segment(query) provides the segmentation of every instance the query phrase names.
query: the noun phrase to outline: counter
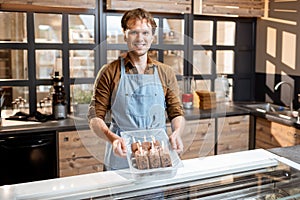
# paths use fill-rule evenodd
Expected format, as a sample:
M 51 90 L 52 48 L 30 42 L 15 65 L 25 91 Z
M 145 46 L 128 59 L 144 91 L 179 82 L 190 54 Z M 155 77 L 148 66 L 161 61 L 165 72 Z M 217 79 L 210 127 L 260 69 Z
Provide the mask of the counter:
M 216 109 L 210 110 L 201 110 L 197 108 L 189 109 L 185 109 L 185 116 L 186 120 L 195 120 L 212 118 L 233 116 L 244 115 L 252 115 L 257 117 L 261 117 L 266 119 L 291 126 L 291 122 L 274 117 L 270 118 L 263 113 L 256 112 L 243 106 L 244 105 L 254 102 L 238 102 L 234 103 L 230 102 L 231 103 L 218 103 Z M 89 129 L 88 122 L 86 118 L 78 117 L 71 115 L 67 119 L 61 120 L 57 120 L 40 123 L 28 124 L 13 126 L 5 126 L 5 122 L 4 120 L 3 125 L 0 129 L 0 134 L 19 133 L 29 132 L 33 133 L 42 131 L 50 131 L 54 130 L 61 131 L 68 131 L 85 129 Z M 300 129 L 300 125 L 294 124 L 293 126 Z
M 71 115 L 67 119 L 59 120 L 55 120 L 46 122 L 38 123 L 25 123 L 21 125 L 11 126 L 5 126 L 5 121 L 3 121 L 3 125 L 0 129 L 0 134 L 21 133 L 38 133 L 42 131 L 67 131 L 80 130 L 89 129 L 88 120 L 85 118 L 78 117 Z M 189 109 L 185 109 L 185 116 L 186 120 L 194 120 L 211 118 L 218 117 L 230 116 L 250 114 L 249 111 L 236 106 L 234 104 L 228 103 L 224 104 L 218 104 L 217 108 L 212 110 L 201 110 L 197 108 Z
M 286 158 L 290 160 L 300 164 L 300 145 L 295 145 L 297 146 L 285 147 L 275 148 L 269 149 L 269 151 L 279 156 L 285 157 Z
M 103 154 L 104 150 L 99 150 L 105 147 L 105 142 L 90 132 L 87 118 L 74 116 L 70 115 L 67 119 L 42 122 L 7 120 L 2 121 L 4 126 L 0 128 L 0 148 L 5 149 L 1 153 L 5 155 L 6 161 L 0 167 L 0 171 L 5 172 L 0 179 L 0 185 L 20 183 L 31 181 L 43 180 L 47 178 L 42 174 L 51 174 L 51 178 L 97 172 L 102 171 L 103 165 Z M 198 123 L 199 119 L 205 119 L 209 118 L 209 121 L 218 121 L 217 117 L 231 116 L 248 114 L 248 112 L 237 108 L 230 104 L 220 104 L 217 109 L 211 110 L 200 110 L 197 108 L 186 110 L 185 115 L 186 119 L 191 121 L 192 125 L 190 125 L 189 130 L 193 130 L 198 127 Z M 217 152 L 217 148 L 213 146 L 216 142 L 212 140 L 216 140 L 215 133 L 211 131 L 206 138 L 212 145 L 210 146 L 212 153 Z M 186 146 L 190 147 L 193 136 L 197 133 L 186 130 Z M 36 166 L 36 162 L 31 154 L 36 156 L 36 152 L 42 152 L 42 161 L 39 166 Z M 46 135 L 51 135 L 51 144 L 46 142 L 47 138 L 41 140 L 41 136 Z M 189 158 L 194 157 L 194 151 L 191 146 L 192 151 L 188 151 L 185 158 Z M 25 150 L 20 150 L 19 143 L 26 143 L 26 153 L 24 157 Z M 29 174 L 27 169 L 31 169 L 33 164 L 41 170 L 34 170 Z M 42 165 L 46 173 L 36 174 L 41 171 Z M 10 151 L 6 150 L 7 143 L 11 146 Z M 247 141 L 245 142 L 244 149 L 248 149 Z M 28 179 L 24 179 L 22 174 L 27 174 Z M 19 170 L 18 166 L 23 164 L 23 168 Z M 195 157 L 199 157 L 195 149 L 196 154 Z M 206 125 L 208 121 L 202 122 Z M 170 128 L 169 123 L 167 128 Z M 248 135 L 246 130 L 245 135 Z M 17 151 L 22 153 L 15 153 Z M 44 141 L 47 143 L 42 143 Z
M 3 120 L 2 128 L 1 126 L 0 129 L 0 133 L 1 135 L 5 134 L 20 133 L 39 133 L 42 131 L 71 131 L 76 130 L 89 129 L 89 127 L 87 119 L 71 116 L 70 116 L 66 119 L 59 120 L 55 120 L 44 122 L 28 122 L 11 120 Z M 14 121 L 14 123 L 9 122 Z
M 39 181 L 0 187 L 0 199 L 5 199 L 9 200 L 18 199 L 40 199 L 62 199 L 66 200 L 71 199 L 98 199 L 152 198 L 156 195 L 164 195 L 171 199 L 178 198 L 186 199 L 188 197 L 207 197 L 204 199 L 225 199 L 230 197 L 236 199 L 242 199 L 261 196 L 266 196 L 273 192 L 285 189 L 286 194 L 296 197 L 300 197 L 300 192 L 299 187 L 300 181 L 299 177 L 300 164 L 291 161 L 262 149 L 246 151 L 187 160 L 183 160 L 183 167 L 177 169 L 177 174 L 173 177 L 168 179 L 154 180 L 150 180 L 146 182 L 141 182 L 132 178 L 129 170 L 122 170 L 102 172 L 76 176 Z
M 274 169 L 279 170 L 292 168 L 297 170 L 290 171 L 286 174 L 292 174 L 296 173 L 296 176 L 289 176 L 287 178 L 291 180 L 291 187 L 296 184 L 298 188 L 300 183 L 299 179 L 294 180 L 293 177 L 299 177 L 300 163 L 299 156 L 295 153 L 300 151 L 300 145 L 295 147 L 270 149 L 269 151 L 259 149 L 199 158 L 195 159 L 183 160 L 184 167 L 178 169 L 176 175 L 170 179 L 156 180 L 145 182 L 141 182 L 132 178 L 129 170 L 124 170 L 86 174 L 67 177 L 2 186 L 0 188 L 0 199 L 63 199 L 90 199 L 94 198 L 111 199 L 135 198 L 130 195 L 150 198 L 148 194 L 161 194 L 163 189 L 164 194 L 168 191 L 172 191 L 169 198 L 173 200 L 172 195 L 178 195 L 174 191 L 179 192 L 183 192 L 183 196 L 190 197 L 194 195 L 197 197 L 201 196 L 212 195 L 210 199 L 220 199 L 225 198 L 221 195 L 233 195 L 228 193 L 228 189 L 236 195 L 246 194 L 251 188 L 255 194 L 263 188 L 257 188 L 258 183 L 248 183 L 244 176 L 253 178 L 257 181 L 262 176 Z M 70 116 L 68 119 L 27 125 L 2 127 L 0 131 L 0 134 L 25 133 L 39 133 L 42 131 L 70 131 L 83 129 L 88 129 L 87 119 Z M 244 115 L 251 115 L 250 110 L 245 109 L 235 104 L 223 104 L 219 109 L 213 110 L 200 110 L 196 108 L 185 111 L 187 120 L 193 120 L 222 117 Z M 218 187 L 223 184 L 225 184 L 220 196 L 215 197 L 214 187 Z M 269 188 L 274 188 L 274 180 L 270 180 L 270 183 L 263 186 Z M 237 180 L 245 180 L 242 184 L 234 182 Z M 295 193 L 300 199 L 300 191 Z M 210 183 L 216 184 L 213 188 Z M 202 189 L 207 188 L 208 183 L 210 189 Z M 243 190 L 247 187 L 247 191 Z

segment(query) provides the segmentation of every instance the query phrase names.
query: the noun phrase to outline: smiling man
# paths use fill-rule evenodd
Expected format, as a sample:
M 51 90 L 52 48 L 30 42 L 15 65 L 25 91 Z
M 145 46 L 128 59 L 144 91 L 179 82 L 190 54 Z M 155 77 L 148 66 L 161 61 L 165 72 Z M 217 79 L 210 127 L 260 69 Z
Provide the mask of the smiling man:
M 183 145 L 180 135 L 184 127 L 184 115 L 179 96 L 178 84 L 174 73 L 171 67 L 150 58 L 148 52 L 154 39 L 154 35 L 157 26 L 151 14 L 145 10 L 139 8 L 125 12 L 121 20 L 121 24 L 124 34 L 124 39 L 127 43 L 128 48 L 128 52 L 123 54 L 116 60 L 102 67 L 97 76 L 94 86 L 94 91 L 88 114 L 89 121 L 91 129 L 100 137 L 106 140 L 107 142 L 104 164 L 107 170 L 123 169 L 128 167 L 128 163 L 126 159 L 126 146 L 124 141 L 119 134 L 123 131 L 141 130 L 155 128 L 161 128 L 166 129 L 166 113 L 171 122 L 172 132 L 168 137 L 173 148 L 179 153 L 183 151 Z M 107 114 L 110 114 L 110 127 L 107 127 L 105 121 Z

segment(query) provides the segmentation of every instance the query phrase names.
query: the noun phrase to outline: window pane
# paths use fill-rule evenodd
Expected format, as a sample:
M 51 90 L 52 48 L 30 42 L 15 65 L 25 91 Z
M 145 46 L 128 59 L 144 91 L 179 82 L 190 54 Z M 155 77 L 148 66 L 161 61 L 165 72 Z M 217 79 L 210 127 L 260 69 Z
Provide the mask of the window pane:
M 233 74 L 234 70 L 234 51 L 230 50 L 217 50 L 216 55 L 216 59 L 217 73 L 220 74 Z
M 218 21 L 217 24 L 217 45 L 221 45 L 234 46 L 235 44 L 235 34 L 236 24 L 235 22 L 225 21 Z
M 4 110 L 7 109 L 4 114 L 12 115 L 13 114 L 17 112 L 22 110 L 24 112 L 28 113 L 28 108 L 29 96 L 28 87 L 18 86 L 2 86 L 3 89 L 5 93 L 4 95 L 5 99 L 3 105 Z M 18 103 L 20 98 L 25 100 L 23 105 L 22 103 L 22 105 Z
M 27 50 L 6 50 L 2 49 L 1 51 L 0 49 L 0 79 L 26 79 L 28 78 L 27 65 Z
M 122 32 L 121 24 L 121 20 L 122 16 L 107 16 L 107 43 L 112 44 L 121 44 L 121 43 L 125 44 L 123 30 Z
M 208 50 L 198 50 L 193 52 L 193 73 L 196 74 L 209 74 L 211 73 L 212 61 L 213 63 L 212 56 L 212 51 Z
M 211 91 L 211 81 L 209 80 L 198 80 L 194 81 L 196 82 L 195 86 L 195 90 L 206 90 Z
M 34 14 L 34 18 L 35 26 L 34 24 L 35 32 L 35 42 L 38 43 L 62 43 L 62 15 L 60 14 L 42 14 L 36 13 Z
M 93 84 L 77 84 L 75 85 L 71 85 L 71 94 L 72 102 L 78 104 L 89 104 L 91 100 L 93 88 Z
M 90 77 L 94 77 L 94 51 L 92 50 L 71 50 L 70 53 L 70 77 L 80 77 L 85 78 Z
M 184 20 L 180 19 L 168 19 L 164 18 L 163 21 L 163 32 L 164 36 L 163 39 L 163 43 L 168 44 L 183 44 L 184 42 Z
M 75 85 L 71 85 L 70 89 L 71 95 L 71 112 L 75 112 L 73 113 L 77 116 L 79 115 L 85 118 L 88 110 L 89 103 L 90 103 L 93 91 L 93 84 L 77 84 Z
M 41 112 L 43 114 L 52 114 L 52 93 L 53 89 L 52 85 L 41 85 L 36 87 L 37 95 L 37 111 Z
M 0 37 L 0 42 L 27 42 L 27 28 L 26 23 L 27 19 L 26 18 L 26 14 L 21 12 L 0 12 L 0 22 L 1 20 L 0 27 L 1 32 Z
M 59 74 L 63 74 L 62 71 L 62 54 L 61 50 L 36 50 L 36 69 L 37 67 L 36 73 L 36 77 L 40 79 L 49 79 L 54 73 L 54 71 L 59 71 Z
M 164 51 L 164 63 L 171 66 L 174 70 L 174 72 L 178 75 L 183 75 L 183 65 L 184 55 L 183 51 L 179 50 L 168 50 Z
M 194 44 L 199 45 L 212 45 L 213 35 L 213 22 L 211 21 L 194 21 Z
M 107 50 L 107 63 L 109 63 L 117 59 L 121 53 L 121 51 L 119 50 Z
M 69 37 L 70 43 L 94 43 L 95 21 L 95 17 L 92 15 L 69 15 Z

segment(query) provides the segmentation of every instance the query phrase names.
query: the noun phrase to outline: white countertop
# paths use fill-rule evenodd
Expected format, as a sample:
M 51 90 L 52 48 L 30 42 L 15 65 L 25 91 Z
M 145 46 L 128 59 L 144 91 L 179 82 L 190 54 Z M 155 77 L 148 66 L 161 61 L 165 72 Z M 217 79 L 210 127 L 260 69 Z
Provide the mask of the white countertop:
M 275 166 L 280 161 L 288 164 L 300 170 L 300 165 L 291 161 L 261 149 L 255 149 L 257 150 L 252 150 L 206 157 L 187 160 L 183 160 L 183 167 L 179 168 L 176 175 L 171 178 L 159 180 L 143 182 L 138 182 L 132 178 L 129 170 L 109 171 L 61 178 L 25 183 L 12 185 L 8 185 L 0 187 L 0 200 L 27 199 L 48 199 L 46 200 L 55 199 L 76 199 L 92 197 L 98 194 L 112 194 L 116 191 L 130 191 L 134 189 L 142 189 L 146 187 L 158 187 L 167 183 L 173 183 L 196 179 L 204 179 L 212 176 L 229 174 L 235 172 L 240 172 L 249 169 L 258 169 L 264 167 Z

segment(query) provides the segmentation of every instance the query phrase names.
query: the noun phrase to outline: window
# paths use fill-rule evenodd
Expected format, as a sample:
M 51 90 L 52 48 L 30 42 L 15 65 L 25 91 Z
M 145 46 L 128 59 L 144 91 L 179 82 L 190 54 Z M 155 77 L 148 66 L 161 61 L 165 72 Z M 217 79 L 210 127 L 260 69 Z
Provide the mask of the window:
M 0 12 L 0 17 L 1 21 L 0 26 L 0 41 L 9 43 L 12 42 L 27 42 L 27 28 L 26 24 L 27 18 L 26 13 L 22 12 Z
M 35 13 L 34 16 L 35 43 L 62 43 L 62 15 L 58 14 L 45 14 Z
M 171 19 L 163 18 L 163 43 L 166 44 L 184 44 L 184 20 L 182 19 Z
M 234 46 L 235 44 L 235 29 L 236 23 L 231 21 L 218 21 L 217 24 L 217 45 L 221 45 Z
M 0 11 L 1 26 L 0 33 L 0 87 L 6 89 L 7 99 L 6 106 L 12 107 L 12 102 L 20 96 L 26 99 L 30 113 L 35 112 L 40 105 L 40 101 L 47 97 L 52 83 L 51 76 L 55 70 L 65 77 L 65 89 L 69 106 L 74 103 L 87 102 L 77 99 L 76 90 L 91 89 L 96 74 L 102 65 L 117 59 L 121 52 L 127 49 L 120 23 L 122 13 L 97 10 L 102 6 L 102 1 L 95 1 L 99 5 L 94 8 L 84 10 L 79 9 L 74 12 L 67 9 L 59 11 L 27 12 Z M 202 89 L 214 90 L 214 81 L 219 73 L 226 74 L 233 86 L 246 82 L 245 86 L 254 85 L 253 75 L 254 61 L 253 32 L 256 19 L 248 18 L 231 18 L 212 16 L 204 16 L 188 14 L 174 14 L 155 13 L 154 16 L 158 26 L 149 55 L 153 58 L 172 66 L 177 76 L 194 76 L 195 88 Z M 251 91 L 248 87 L 240 87 L 237 91 Z M 240 31 L 248 32 L 242 37 L 238 35 Z M 232 98 L 238 101 L 238 96 Z M 70 111 L 74 108 L 69 107 Z
M 243 91 L 246 96 L 251 93 L 254 82 L 254 77 L 250 68 L 254 69 L 254 60 L 252 56 L 254 49 L 253 32 L 253 24 L 255 23 L 255 19 L 250 18 L 246 19 L 239 18 L 221 17 L 199 16 L 195 15 L 193 23 L 193 32 L 192 57 L 193 62 L 191 66 L 193 68 L 186 71 L 192 71 L 196 81 L 201 80 L 207 80 L 210 86 L 206 87 L 206 84 L 200 84 L 198 88 L 208 88 L 213 92 L 215 89 L 215 79 L 221 74 L 226 75 L 231 86 L 229 89 L 229 99 L 236 100 L 243 99 L 242 95 L 234 95 L 232 91 L 236 90 L 233 87 L 240 86 L 239 90 Z M 248 34 L 238 37 L 237 32 L 242 32 L 246 30 Z M 250 84 L 241 84 L 245 82 Z
M 199 21 L 194 21 L 194 44 L 197 45 L 212 45 L 213 43 L 213 21 L 203 20 Z
M 95 35 L 94 37 L 95 29 L 95 16 L 93 15 L 85 15 L 81 14 L 83 15 L 69 15 L 69 42 L 72 43 L 95 43 Z
M 50 11 L 41 13 L 37 12 L 0 12 L 0 18 L 2 22 L 0 33 L 0 87 L 5 89 L 5 104 L 6 108 L 13 108 L 13 101 L 20 97 L 25 98 L 27 111 L 31 114 L 37 110 L 45 112 L 47 102 L 46 99 L 51 96 L 52 80 L 52 76 L 56 70 L 65 78 L 64 84 L 68 105 L 70 105 L 71 93 L 70 95 L 71 84 L 82 85 L 94 83 L 95 73 L 95 54 L 96 44 L 99 40 L 99 35 L 95 33 L 97 23 L 99 19 L 97 10 L 88 10 L 83 11 L 72 13 L 72 8 L 69 13 L 64 11 L 64 13 L 58 12 L 51 13 L 51 9 L 47 9 Z
M 71 50 L 69 54 L 70 55 L 69 57 L 70 63 L 69 61 L 70 67 L 70 77 L 73 78 L 93 78 L 94 76 L 94 65 L 95 67 L 94 58 L 94 50 Z
M 27 54 L 27 50 L 4 49 L 3 49 L 0 49 L 0 79 L 24 79 L 22 80 L 28 79 L 28 73 L 27 58 L 28 60 Z
M 47 49 L 43 50 L 36 50 L 36 57 L 35 55 L 36 61 L 36 77 L 39 79 L 49 79 L 53 76 L 55 71 L 58 71 L 61 75 L 62 73 L 62 51 L 60 50 L 52 50 Z

